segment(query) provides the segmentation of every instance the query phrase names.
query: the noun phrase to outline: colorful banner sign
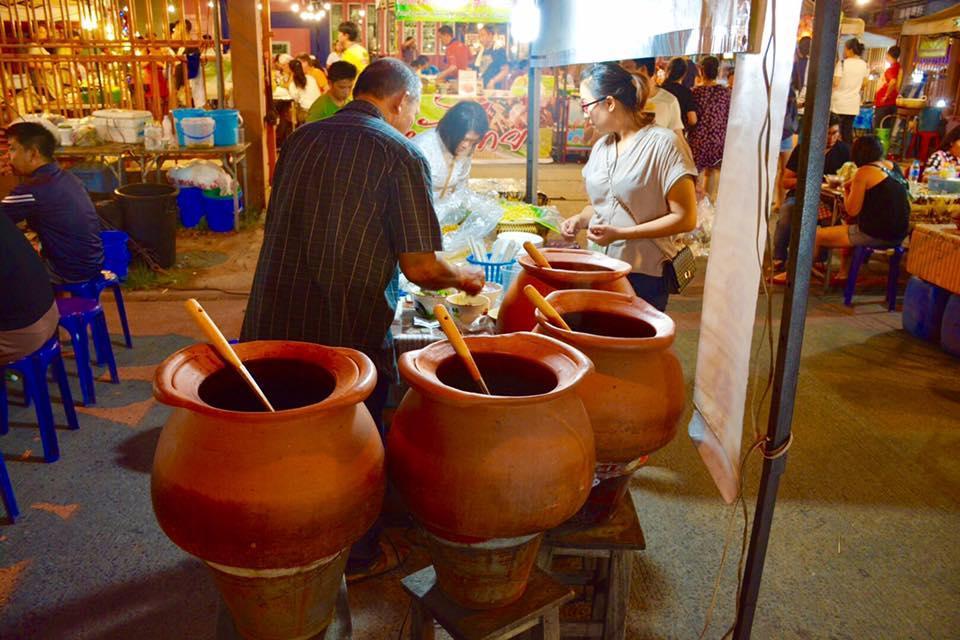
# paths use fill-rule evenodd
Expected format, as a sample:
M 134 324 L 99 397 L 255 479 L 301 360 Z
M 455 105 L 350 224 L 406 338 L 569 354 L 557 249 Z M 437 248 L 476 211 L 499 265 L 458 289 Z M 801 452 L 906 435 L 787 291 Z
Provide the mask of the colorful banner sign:
M 395 5 L 396 18 L 401 21 L 424 22 L 470 22 L 501 23 L 510 22 L 512 0 L 399 0 Z
M 476 160 L 521 160 L 525 158 L 528 133 L 527 124 L 527 98 L 514 96 L 481 96 L 473 99 L 486 110 L 490 124 L 490 129 L 481 140 L 474 155 Z M 421 98 L 421 107 L 412 129 L 412 135 L 435 127 L 445 113 L 464 98 L 455 95 L 423 94 Z M 553 125 L 553 118 L 549 104 L 541 108 L 539 138 L 539 158 L 544 159 L 551 157 Z

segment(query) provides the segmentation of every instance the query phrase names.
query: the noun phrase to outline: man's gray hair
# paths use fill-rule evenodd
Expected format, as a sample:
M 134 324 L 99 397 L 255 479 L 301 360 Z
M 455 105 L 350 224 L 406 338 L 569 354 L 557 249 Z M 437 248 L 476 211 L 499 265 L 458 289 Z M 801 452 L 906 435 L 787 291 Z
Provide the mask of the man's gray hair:
M 411 98 L 419 98 L 421 93 L 421 81 L 414 71 L 410 67 L 400 60 L 395 58 L 383 58 L 373 62 L 363 70 L 357 79 L 353 91 L 355 96 L 360 97 L 366 95 L 379 99 L 383 99 L 394 96 L 399 93 L 409 93 Z

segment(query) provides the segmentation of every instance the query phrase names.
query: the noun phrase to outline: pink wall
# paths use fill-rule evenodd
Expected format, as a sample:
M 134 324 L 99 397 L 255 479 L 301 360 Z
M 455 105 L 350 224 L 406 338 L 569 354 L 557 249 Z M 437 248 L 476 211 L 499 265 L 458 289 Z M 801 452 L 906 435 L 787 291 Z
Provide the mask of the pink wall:
M 272 28 L 273 35 L 272 40 L 275 42 L 290 42 L 291 49 L 290 53 L 295 56 L 301 53 L 310 53 L 310 30 L 305 28 L 301 29 L 297 28 Z

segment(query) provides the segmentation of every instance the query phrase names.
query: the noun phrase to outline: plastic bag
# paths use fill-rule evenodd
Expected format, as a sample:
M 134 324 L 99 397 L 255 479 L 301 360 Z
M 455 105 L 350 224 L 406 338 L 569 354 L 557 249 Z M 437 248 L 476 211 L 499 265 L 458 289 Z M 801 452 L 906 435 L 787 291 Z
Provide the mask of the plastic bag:
M 187 165 L 170 170 L 167 174 L 168 181 L 179 186 L 198 187 L 205 190 L 212 189 L 219 189 L 222 196 L 230 195 L 234 193 L 233 181 L 229 174 L 216 164 L 210 161 L 199 160 L 191 162 Z
M 688 245 L 695 256 L 709 256 L 710 242 L 715 214 L 715 209 L 708 196 L 698 202 L 697 219 L 696 229 L 673 237 L 678 249 Z
M 457 226 L 443 234 L 444 251 L 457 251 L 467 247 L 469 239 L 482 240 L 494 230 L 503 214 L 502 206 L 498 200 L 487 195 L 476 193 L 468 188 L 457 192 L 457 199 L 446 200 L 437 209 L 437 215 L 442 229 L 448 227 Z

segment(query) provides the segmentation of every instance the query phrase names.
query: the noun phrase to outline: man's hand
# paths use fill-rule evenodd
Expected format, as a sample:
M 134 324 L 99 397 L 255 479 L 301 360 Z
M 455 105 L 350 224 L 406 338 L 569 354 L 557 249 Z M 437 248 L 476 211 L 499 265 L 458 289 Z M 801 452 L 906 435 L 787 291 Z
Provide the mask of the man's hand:
M 485 278 L 483 270 L 478 267 L 461 266 L 460 269 L 458 288 L 470 295 L 476 295 L 481 291 L 485 283 Z
M 587 236 L 589 240 L 601 246 L 606 246 L 615 241 L 622 239 L 618 228 L 611 225 L 606 225 L 602 224 L 589 227 Z

